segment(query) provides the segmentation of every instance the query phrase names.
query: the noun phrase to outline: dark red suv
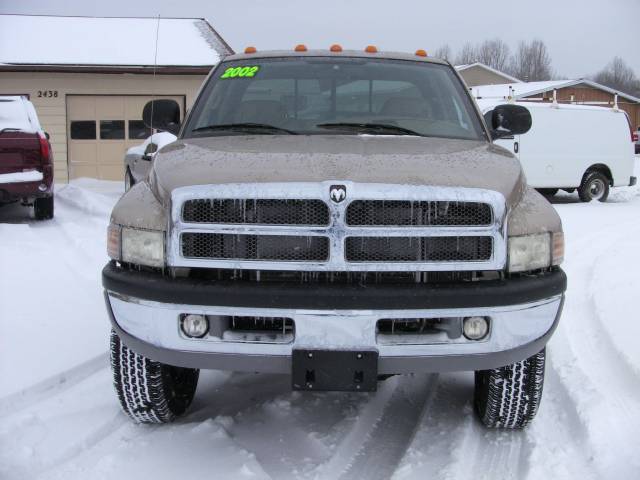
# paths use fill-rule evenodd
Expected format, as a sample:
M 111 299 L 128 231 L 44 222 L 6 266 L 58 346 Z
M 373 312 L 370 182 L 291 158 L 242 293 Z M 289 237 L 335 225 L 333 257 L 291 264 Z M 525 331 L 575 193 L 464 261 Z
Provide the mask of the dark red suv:
M 53 178 L 53 158 L 48 136 L 41 128 L 34 108 L 30 101 L 21 96 L 0 96 L 0 204 L 21 201 L 24 206 L 33 205 L 36 219 L 53 219 L 54 211 Z

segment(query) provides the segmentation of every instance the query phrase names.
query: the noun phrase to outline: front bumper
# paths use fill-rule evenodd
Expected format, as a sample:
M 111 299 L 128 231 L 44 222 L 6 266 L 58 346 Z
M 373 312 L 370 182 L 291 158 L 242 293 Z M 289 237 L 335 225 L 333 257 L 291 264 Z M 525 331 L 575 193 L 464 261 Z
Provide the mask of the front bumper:
M 126 345 L 136 352 L 161 362 L 184 367 L 279 373 L 290 373 L 293 349 L 312 348 L 355 350 L 373 349 L 379 352 L 378 368 L 379 374 L 476 370 L 494 368 L 519 361 L 541 351 L 559 321 L 567 279 L 561 270 L 538 276 L 501 281 L 472 282 L 452 285 L 352 286 L 269 285 L 265 284 L 240 285 L 222 282 L 201 282 L 184 279 L 171 279 L 154 274 L 123 270 L 110 263 L 103 270 L 106 303 L 113 327 Z M 180 314 L 221 315 L 292 318 L 295 323 L 295 337 L 290 343 L 260 343 L 223 340 L 219 338 L 191 339 L 182 335 L 179 326 Z M 423 344 L 382 344 L 375 328 L 379 319 L 485 316 L 491 320 L 491 333 L 482 341 L 451 341 Z

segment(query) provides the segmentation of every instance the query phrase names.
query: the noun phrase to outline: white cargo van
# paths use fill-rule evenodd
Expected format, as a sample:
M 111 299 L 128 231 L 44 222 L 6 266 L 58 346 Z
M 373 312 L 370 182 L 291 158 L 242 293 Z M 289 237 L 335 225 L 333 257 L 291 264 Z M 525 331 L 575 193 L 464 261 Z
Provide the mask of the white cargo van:
M 577 189 L 581 200 L 587 202 L 593 200 L 606 201 L 610 187 L 634 185 L 637 179 L 633 177 L 634 155 L 633 134 L 627 114 L 621 110 L 606 107 L 516 101 L 516 104 L 526 107 L 532 115 L 532 127 L 526 134 L 496 139 L 495 143 L 512 151 L 520 160 L 529 184 L 544 194 L 553 195 L 560 189 L 572 192 Z M 479 99 L 478 103 L 486 119 L 489 118 L 494 107 L 505 100 Z

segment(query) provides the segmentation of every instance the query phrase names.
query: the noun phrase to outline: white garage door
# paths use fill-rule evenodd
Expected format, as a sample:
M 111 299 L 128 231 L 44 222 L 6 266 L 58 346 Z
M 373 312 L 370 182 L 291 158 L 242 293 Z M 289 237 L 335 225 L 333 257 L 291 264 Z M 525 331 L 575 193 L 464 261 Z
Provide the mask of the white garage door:
M 184 115 L 184 96 L 123 96 L 107 95 L 99 96 L 77 95 L 67 95 L 68 159 L 70 178 L 88 177 L 109 180 L 122 180 L 124 175 L 123 161 L 126 150 L 132 146 L 141 144 L 150 134 L 149 129 L 145 127 L 142 121 L 142 110 L 146 102 L 154 98 L 169 98 L 177 101 L 181 109 L 181 119 Z

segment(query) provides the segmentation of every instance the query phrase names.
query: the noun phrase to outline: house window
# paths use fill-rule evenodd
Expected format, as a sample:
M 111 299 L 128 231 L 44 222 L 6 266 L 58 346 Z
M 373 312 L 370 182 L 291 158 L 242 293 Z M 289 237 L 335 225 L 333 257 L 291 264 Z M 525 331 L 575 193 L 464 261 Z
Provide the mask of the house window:
M 100 120 L 100 140 L 125 140 L 125 124 L 124 120 Z
M 96 122 L 92 120 L 93 121 L 72 121 L 70 125 L 70 135 L 71 139 L 76 140 L 96 140 Z
M 151 136 L 151 129 L 145 126 L 143 120 L 128 120 L 128 139 L 145 139 Z

